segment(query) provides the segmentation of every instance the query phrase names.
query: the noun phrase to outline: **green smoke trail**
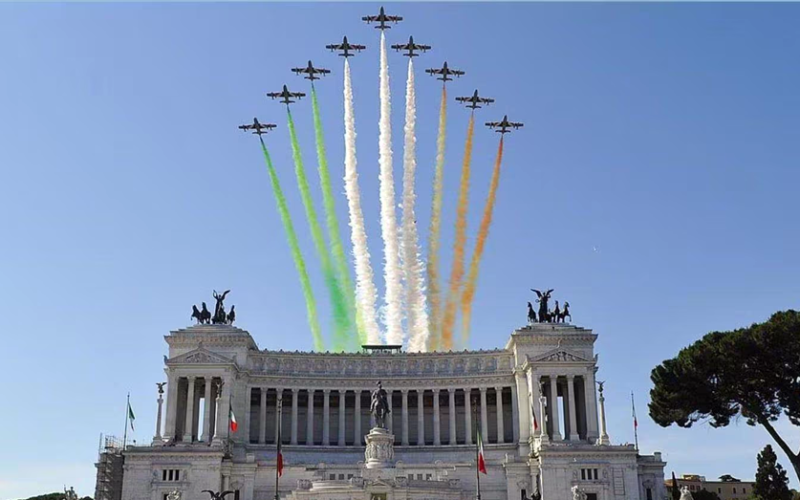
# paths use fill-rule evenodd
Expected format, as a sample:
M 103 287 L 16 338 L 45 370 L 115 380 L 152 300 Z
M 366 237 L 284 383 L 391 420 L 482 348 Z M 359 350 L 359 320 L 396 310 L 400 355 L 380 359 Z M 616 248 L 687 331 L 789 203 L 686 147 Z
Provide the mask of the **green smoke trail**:
M 306 303 L 308 323 L 312 333 L 315 351 L 323 352 L 325 348 L 317 315 L 316 303 L 313 294 L 309 277 L 292 222 L 281 186 L 267 149 L 262 138 L 261 143 L 278 209 L 295 265 L 300 278 L 302 291 Z
M 335 206 L 329 171 L 319 108 L 316 92 L 312 82 L 311 95 L 317 154 L 325 217 L 332 254 L 344 298 L 346 302 L 348 318 L 355 318 L 359 341 L 362 345 L 366 343 L 366 334 L 361 325 L 360 319 L 356 312 L 354 289 L 352 285 L 348 263 L 343 247 Z M 349 343 L 349 348 L 357 348 L 356 339 L 352 338 Z
M 296 131 L 291 112 L 287 106 L 288 125 L 291 141 L 293 158 L 298 185 L 313 240 L 321 265 L 325 283 L 328 288 L 333 312 L 334 326 L 334 334 L 332 342 L 332 350 L 337 351 L 346 350 L 350 327 L 346 303 L 332 265 L 330 256 L 324 240 L 323 233 L 317 217 L 303 163 Z

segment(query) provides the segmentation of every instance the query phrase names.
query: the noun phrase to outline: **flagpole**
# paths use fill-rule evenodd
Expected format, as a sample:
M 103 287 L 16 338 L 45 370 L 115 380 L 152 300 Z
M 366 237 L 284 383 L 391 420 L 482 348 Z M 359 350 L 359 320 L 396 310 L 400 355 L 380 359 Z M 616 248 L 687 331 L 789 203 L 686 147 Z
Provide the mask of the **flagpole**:
M 275 494 L 274 499 L 279 500 L 279 486 L 280 470 L 281 448 L 282 413 L 282 398 L 279 397 L 277 401 L 278 423 L 277 429 L 276 450 L 276 475 Z
M 476 500 L 481 500 L 480 475 L 480 470 L 479 462 L 480 464 L 479 449 L 480 443 L 478 437 L 478 420 L 477 403 L 477 399 L 473 397 L 472 403 L 473 413 L 474 415 L 473 422 L 475 422 L 475 435 L 476 467 L 477 489 L 477 496 Z
M 632 412 L 633 412 L 634 426 L 635 447 L 637 451 L 639 450 L 638 435 L 638 422 L 636 416 L 634 398 L 633 392 L 631 392 Z
M 122 449 L 124 453 L 124 451 L 126 447 L 127 435 L 127 431 L 129 412 L 130 404 L 129 399 L 130 401 L 130 394 L 128 391 L 127 398 L 127 399 L 125 411 L 125 419 L 124 430 L 123 445 Z

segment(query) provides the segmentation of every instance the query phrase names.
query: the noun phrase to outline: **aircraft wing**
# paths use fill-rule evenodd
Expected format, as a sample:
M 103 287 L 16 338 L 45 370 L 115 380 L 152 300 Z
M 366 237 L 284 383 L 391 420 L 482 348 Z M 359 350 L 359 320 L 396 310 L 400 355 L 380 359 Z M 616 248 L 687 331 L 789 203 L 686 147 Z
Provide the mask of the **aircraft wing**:
M 510 126 L 515 128 L 516 129 L 520 128 L 524 126 L 524 124 L 520 123 L 515 123 L 513 122 L 509 124 Z
M 300 98 L 305 97 L 306 94 L 301 92 L 289 92 L 289 93 L 291 96 L 292 97 Z
M 291 68 L 291 71 L 299 74 L 304 72 L 307 70 L 304 68 Z
M 429 45 L 416 45 L 416 49 L 419 50 L 426 51 L 431 49 L 431 46 Z
M 456 75 L 457 76 L 461 76 L 465 74 L 465 72 L 461 70 L 450 70 L 450 74 Z
M 456 97 L 455 99 L 460 102 L 471 102 L 472 98 L 470 97 Z
M 350 48 L 355 50 L 359 50 L 359 51 L 364 49 L 367 47 L 364 45 L 354 44 L 350 44 Z
M 502 124 L 499 122 L 487 122 L 484 124 L 488 127 L 493 128 L 500 126 Z
M 362 20 L 368 23 L 373 22 L 378 20 L 378 16 L 365 16 L 361 18 L 363 19 Z
M 399 16 L 394 16 L 390 15 L 388 16 L 384 16 L 384 19 L 385 21 L 394 22 L 396 23 L 403 20 L 403 17 Z
M 252 125 L 240 125 L 238 128 L 242 130 L 249 130 L 255 127 Z
M 442 74 L 444 70 L 440 69 L 430 68 L 432 69 L 427 69 L 424 71 L 432 75 L 437 74 Z
M 279 92 L 271 92 L 266 94 L 268 97 L 273 98 L 273 99 L 281 96 L 283 94 Z
M 319 70 L 315 70 L 319 73 L 325 74 L 329 74 L 330 72 L 330 70 L 326 69 L 317 69 Z
M 479 101 L 486 104 L 489 104 L 494 102 L 494 99 L 492 98 L 479 98 Z
M 324 46 L 327 48 L 325 49 L 334 50 L 339 50 L 343 49 L 343 45 L 341 44 L 331 44 Z

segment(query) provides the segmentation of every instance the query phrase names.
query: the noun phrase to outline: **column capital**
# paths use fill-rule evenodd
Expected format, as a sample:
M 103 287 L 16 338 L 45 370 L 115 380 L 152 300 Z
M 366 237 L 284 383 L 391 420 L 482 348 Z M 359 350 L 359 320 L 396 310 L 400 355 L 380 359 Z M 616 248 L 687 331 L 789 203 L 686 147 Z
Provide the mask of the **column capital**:
M 292 388 L 291 390 L 293 394 L 298 394 L 300 390 L 299 388 Z
M 448 389 L 447 387 L 447 391 L 451 394 L 454 394 L 457 389 L 455 388 L 450 387 Z
M 502 392 L 503 388 L 502 386 L 495 386 L 495 388 L 494 388 L 496 392 Z
M 481 394 L 485 394 L 487 392 L 488 388 L 486 387 L 481 387 L 479 388 L 481 393 Z
M 575 375 L 573 374 L 567 374 L 566 377 L 568 381 L 573 381 L 575 377 Z
M 403 389 L 400 389 L 401 393 L 405 396 L 407 396 L 409 389 L 405 388 L 401 388 Z
M 186 378 L 191 382 L 195 381 L 197 377 L 198 376 L 192 375 L 187 375 L 187 377 Z
M 331 389 L 326 389 L 328 388 L 322 390 L 322 391 L 325 395 L 329 395 L 331 391 Z
M 438 394 L 440 391 L 440 389 L 436 388 L 432 389 L 432 390 L 434 394 Z

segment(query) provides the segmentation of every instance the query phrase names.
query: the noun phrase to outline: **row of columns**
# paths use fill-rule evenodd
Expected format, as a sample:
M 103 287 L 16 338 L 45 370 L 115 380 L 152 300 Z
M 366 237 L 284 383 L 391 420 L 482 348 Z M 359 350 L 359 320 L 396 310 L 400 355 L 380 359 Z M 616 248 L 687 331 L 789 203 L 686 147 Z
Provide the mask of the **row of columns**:
M 362 397 L 364 391 L 338 390 L 338 397 L 338 433 L 335 444 L 339 446 L 346 446 L 346 392 L 355 393 L 354 414 L 354 426 L 357 436 L 362 428 Z M 250 439 L 250 411 L 249 404 L 252 400 L 252 390 L 257 389 L 260 393 L 258 433 L 258 443 L 266 444 L 267 400 L 268 387 L 247 387 L 246 398 L 248 405 L 245 414 L 245 438 Z M 322 446 L 330 446 L 333 440 L 330 434 L 331 420 L 330 389 L 323 389 L 322 428 Z M 457 445 L 457 434 L 456 430 L 457 414 L 455 399 L 457 388 L 448 388 L 448 424 L 449 433 L 446 444 Z M 306 391 L 308 395 L 307 400 L 305 445 L 314 446 L 315 412 L 314 394 L 318 391 L 312 389 Z M 407 446 L 411 445 L 409 433 L 409 406 L 408 397 L 410 390 L 401 388 L 401 429 L 400 444 Z M 499 386 L 494 388 L 496 399 L 495 413 L 497 434 L 497 443 L 505 443 L 505 428 L 503 404 L 503 387 Z M 433 446 L 442 445 L 441 426 L 440 389 L 432 389 L 433 395 Z M 473 439 L 471 389 L 467 388 L 464 391 L 464 414 L 465 444 L 473 444 Z M 423 394 L 428 391 L 417 391 L 417 446 L 425 446 L 425 419 Z M 298 441 L 298 396 L 301 389 L 291 388 L 292 396 L 290 433 L 290 444 L 297 445 Z M 480 422 L 482 435 L 488 443 L 489 425 L 489 414 L 487 400 L 488 387 L 481 387 L 480 392 Z M 386 389 L 390 408 L 386 426 L 394 433 L 394 414 L 392 406 L 392 389 Z M 280 415 L 277 410 L 282 401 L 284 390 L 276 387 L 275 414 L 275 429 L 278 429 Z M 517 420 L 516 406 L 512 405 L 513 421 Z M 374 426 L 374 417 L 369 425 Z
M 578 441 L 583 439 L 591 441 L 598 437 L 596 408 L 593 373 L 578 376 L 571 374 L 561 376 L 546 374 L 538 374 L 533 370 L 527 370 L 527 383 L 529 390 L 529 418 L 535 418 L 536 424 L 523 429 L 533 429 L 533 436 L 544 440 L 563 441 L 561 440 Z M 562 436 L 560 431 L 561 409 L 558 403 L 558 386 L 562 387 L 563 406 L 565 411 L 564 422 L 566 436 Z M 584 397 L 582 401 L 575 396 L 579 386 Z M 582 411 L 579 420 L 578 409 L 578 403 L 582 404 Z M 580 434 L 581 426 L 584 431 L 584 436 Z M 546 423 L 542 416 L 547 415 Z M 546 388 L 544 395 L 540 392 Z
M 210 377 L 192 376 L 180 377 L 173 373 L 168 376 L 167 389 L 167 413 L 163 439 L 167 441 L 176 441 L 191 442 L 198 441 L 210 443 L 215 437 L 220 438 L 223 430 L 227 428 L 227 417 L 229 409 L 230 388 L 218 377 Z M 156 433 L 156 439 L 161 439 L 160 426 L 161 417 L 160 412 L 161 398 L 159 395 L 159 412 Z M 199 428 L 200 400 L 204 401 L 203 427 Z

